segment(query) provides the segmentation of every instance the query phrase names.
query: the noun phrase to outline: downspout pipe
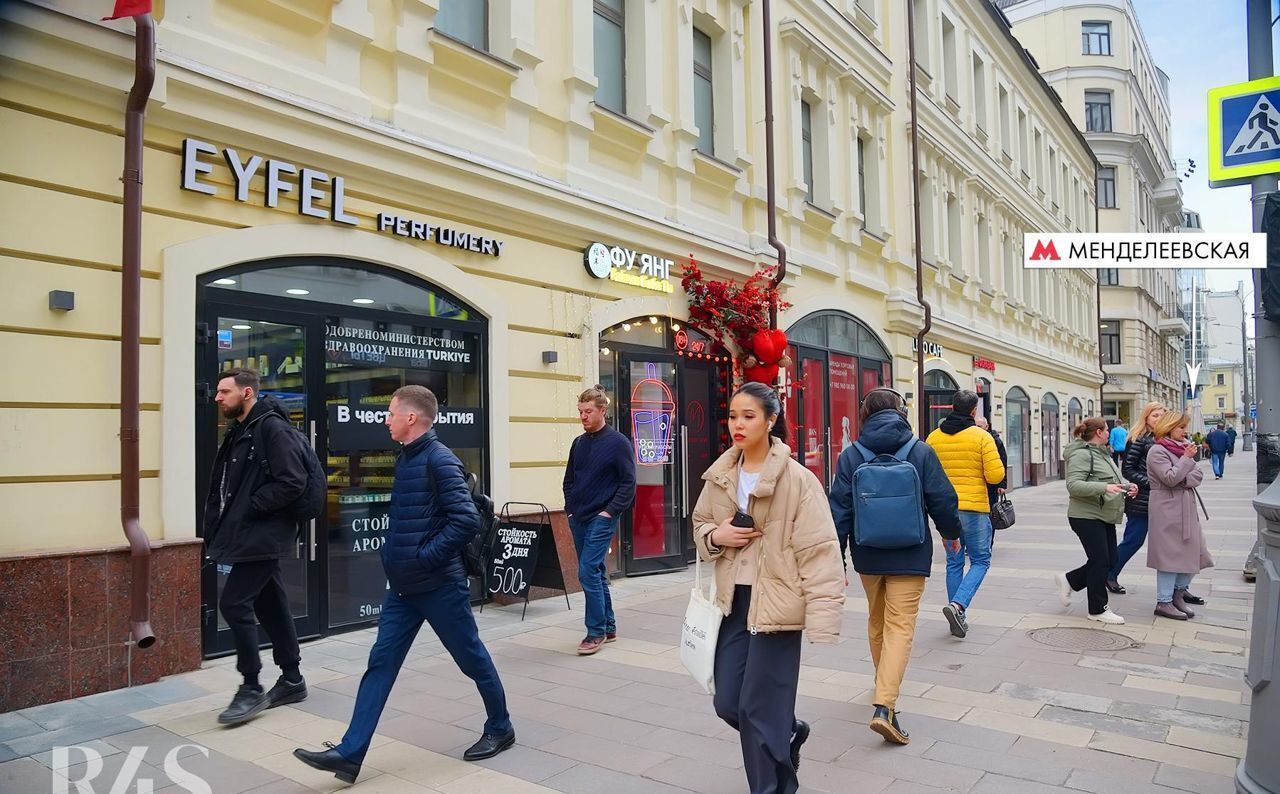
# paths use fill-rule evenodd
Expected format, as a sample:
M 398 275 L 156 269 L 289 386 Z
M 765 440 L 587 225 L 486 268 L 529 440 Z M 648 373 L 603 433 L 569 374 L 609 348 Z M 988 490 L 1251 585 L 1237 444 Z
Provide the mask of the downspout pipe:
M 1106 381 L 1106 377 L 1101 340 L 1102 309 L 1101 302 L 1101 281 L 1098 273 L 1095 269 L 1095 279 L 1096 323 L 1095 336 L 1098 347 L 1098 364 L 1102 378 L 1098 391 L 1098 416 L 1104 416 L 1103 404 Z M 1100 217 L 1096 189 L 1097 191 L 1098 179 L 1100 165 L 1095 165 L 1095 192 L 1094 233 L 1098 234 Z M 1194 383 L 1192 389 L 1194 395 Z
M 773 98 L 772 43 L 771 0 L 762 0 L 763 52 L 764 85 L 766 190 L 767 216 L 767 241 L 777 252 L 777 271 L 772 281 L 774 292 L 770 299 L 769 314 L 769 329 L 777 329 L 778 300 L 776 292 L 785 278 L 787 270 L 787 250 L 777 236 Z
M 913 211 L 916 297 L 924 312 L 924 322 L 916 337 L 917 380 L 916 387 L 917 413 L 917 433 L 923 439 L 929 432 L 929 411 L 924 389 L 926 349 L 924 340 L 932 327 L 932 306 L 925 298 L 923 268 L 919 150 L 917 99 L 918 94 L 915 24 L 915 2 L 906 3 L 907 17 L 911 135 Z
M 140 461 L 139 457 L 140 393 L 140 317 L 143 138 L 145 111 L 155 78 L 155 32 L 153 17 L 149 13 L 135 16 L 135 77 L 128 96 L 125 118 L 124 168 L 123 172 L 121 342 L 121 420 L 120 439 L 121 467 L 121 521 L 124 534 L 129 543 L 131 560 L 130 633 L 132 641 L 140 648 L 152 647 L 156 638 L 149 621 L 149 590 L 151 566 L 151 545 L 140 523 Z

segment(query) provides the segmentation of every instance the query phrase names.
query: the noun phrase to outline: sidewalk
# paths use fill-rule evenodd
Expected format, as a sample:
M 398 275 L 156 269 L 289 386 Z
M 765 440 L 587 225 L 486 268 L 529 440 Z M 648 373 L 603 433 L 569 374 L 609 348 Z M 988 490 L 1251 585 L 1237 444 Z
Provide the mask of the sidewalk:
M 1029 794 L 1070 791 L 1104 794 L 1227 793 L 1246 741 L 1249 697 L 1242 680 L 1253 591 L 1239 573 L 1255 536 L 1253 455 L 1236 452 L 1221 482 L 1208 475 L 1201 490 L 1210 514 L 1209 543 L 1218 567 L 1199 576 L 1192 589 L 1209 600 L 1192 622 L 1154 620 L 1154 578 L 1141 551 L 1121 578 L 1130 591 L 1110 603 L 1129 623 L 1103 633 L 1085 619 L 1082 596 L 1068 613 L 1058 605 L 1050 576 L 1084 560 L 1065 519 L 1066 491 L 1062 482 L 1012 493 L 1020 521 L 997 538 L 991 572 L 971 609 L 969 638 L 954 640 L 939 609 L 946 602 L 941 549 L 937 549 L 900 708 L 912 744 L 893 748 L 867 729 L 874 676 L 866 643 L 865 599 L 854 577 L 840 645 L 806 647 L 798 715 L 813 723 L 800 774 L 806 792 Z M 620 639 L 589 659 L 574 653 L 581 636 L 581 597 L 534 602 L 522 623 L 519 606 L 486 609 L 477 619 L 507 688 L 518 746 L 478 766 L 458 760 L 483 723 L 481 700 L 425 628 L 403 670 L 355 791 L 371 794 L 505 794 L 547 792 L 627 794 L 728 793 L 746 790 L 737 741 L 679 665 L 676 643 L 692 576 L 691 572 L 615 581 Z M 334 791 L 344 787 L 331 776 L 308 768 L 291 757 L 292 748 L 341 739 L 375 631 L 365 630 L 303 645 L 303 670 L 312 689 L 307 702 L 266 712 L 248 725 L 223 730 L 214 721 L 239 682 L 230 658 L 154 684 L 0 715 L 0 792 L 24 794 L 54 790 L 53 747 L 86 745 L 105 757 L 93 791 L 108 791 L 136 745 L 146 749 L 136 778 L 152 778 L 156 792 L 182 792 L 162 772 L 166 751 L 190 744 L 176 756 L 182 768 L 207 780 L 214 794 Z M 1056 627 L 1075 631 L 1055 632 L 1065 648 L 1042 644 L 1029 632 Z M 66 771 L 72 781 L 85 776 L 84 764 Z M 1109 639 L 1131 647 L 1099 651 Z M 272 682 L 278 671 L 264 669 L 263 681 Z

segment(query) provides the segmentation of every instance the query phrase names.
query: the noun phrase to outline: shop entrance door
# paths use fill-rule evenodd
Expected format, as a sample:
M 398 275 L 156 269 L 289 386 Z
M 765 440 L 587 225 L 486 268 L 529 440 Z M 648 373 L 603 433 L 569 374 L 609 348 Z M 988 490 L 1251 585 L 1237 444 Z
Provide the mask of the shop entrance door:
M 792 431 L 793 445 L 801 455 L 799 459 L 819 480 L 824 486 L 829 487 L 831 479 L 828 474 L 828 463 L 830 456 L 830 424 L 826 415 L 826 396 L 829 390 L 827 352 L 798 347 L 797 351 L 800 382 L 794 385 L 797 396 L 795 425 Z
M 681 433 L 678 440 L 682 453 L 681 458 L 683 490 L 681 494 L 683 532 L 685 539 L 685 564 L 693 564 L 696 551 L 693 540 L 692 514 L 705 483 L 702 476 L 721 454 L 721 434 L 726 431 L 722 411 L 718 408 L 720 401 L 720 366 L 709 360 L 684 360 L 680 369 L 681 380 L 676 421 Z
M 289 411 L 291 423 L 305 434 L 314 448 L 322 449 L 323 417 L 312 398 L 323 387 L 317 381 L 318 372 L 303 368 L 309 343 L 318 345 L 322 327 L 313 318 L 287 312 L 208 304 L 208 339 L 199 345 L 197 360 L 204 374 L 239 366 L 256 369 L 261 373 L 261 395 L 274 397 Z M 320 563 L 324 553 L 317 549 L 324 545 L 322 519 L 301 524 L 290 554 L 281 561 L 283 578 L 298 636 L 304 638 L 321 634 Z M 196 387 L 210 398 L 197 403 L 197 501 L 201 516 L 216 453 L 226 431 L 229 421 L 211 400 L 217 381 L 202 380 Z M 216 607 L 231 566 L 210 563 L 202 570 L 203 640 L 205 655 L 223 654 L 235 649 L 230 630 Z M 264 632 L 260 641 L 268 642 Z
M 690 467 L 683 461 L 687 448 L 681 441 L 688 433 L 682 410 L 675 355 L 655 352 L 619 352 L 618 415 L 619 429 L 630 439 L 636 465 L 636 494 L 634 507 L 621 520 L 621 553 L 623 570 L 629 575 L 665 572 L 685 566 L 688 544 L 688 520 L 693 508 L 686 497 L 690 484 L 684 473 Z

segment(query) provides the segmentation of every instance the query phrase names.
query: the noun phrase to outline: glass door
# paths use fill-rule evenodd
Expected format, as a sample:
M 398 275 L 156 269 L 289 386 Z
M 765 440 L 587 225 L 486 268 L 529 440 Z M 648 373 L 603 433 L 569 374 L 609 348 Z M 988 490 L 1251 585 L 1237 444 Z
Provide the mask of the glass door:
M 1006 400 L 1006 445 L 1008 465 L 1007 470 L 1009 488 L 1016 488 L 1025 485 L 1024 462 L 1025 441 L 1029 432 L 1026 403 L 1018 400 Z
M 799 460 L 823 483 L 829 485 L 827 466 L 830 450 L 830 429 L 826 410 L 826 395 L 828 390 L 827 353 L 799 348 L 799 381 L 796 385 L 798 416 L 792 439 L 792 446 L 799 456 Z
M 686 524 L 684 491 L 689 485 L 683 478 L 681 462 L 684 450 L 680 442 L 682 413 L 677 397 L 676 363 L 674 356 L 659 353 L 619 352 L 618 421 L 622 431 L 631 441 L 636 467 L 636 494 L 634 507 L 621 523 L 623 568 L 628 575 L 662 572 L 685 566 L 686 545 L 682 536 Z
M 705 482 L 702 477 L 723 451 L 722 434 L 726 432 L 724 417 L 726 412 L 720 409 L 720 403 L 728 396 L 720 394 L 722 388 L 719 365 L 710 361 L 686 360 L 681 365 L 682 384 L 676 421 L 680 431 L 679 444 L 682 451 L 682 532 L 684 536 L 685 564 L 693 564 L 696 552 L 693 540 L 692 514 Z
M 210 339 L 199 345 L 200 381 L 207 386 L 210 399 L 197 407 L 200 432 L 197 441 L 198 469 L 198 509 L 202 509 L 216 454 L 230 422 L 211 400 L 220 372 L 237 367 L 258 369 L 261 377 L 260 395 L 278 400 L 289 413 L 291 421 L 316 447 L 319 443 L 316 411 L 307 402 L 314 389 L 307 351 L 307 339 L 319 329 L 298 315 L 210 305 Z M 301 523 L 290 554 L 281 561 L 282 573 L 298 635 L 303 638 L 320 634 L 318 522 Z M 205 654 L 214 655 L 233 650 L 234 643 L 226 624 L 216 607 L 231 565 L 210 563 L 202 571 L 203 634 Z

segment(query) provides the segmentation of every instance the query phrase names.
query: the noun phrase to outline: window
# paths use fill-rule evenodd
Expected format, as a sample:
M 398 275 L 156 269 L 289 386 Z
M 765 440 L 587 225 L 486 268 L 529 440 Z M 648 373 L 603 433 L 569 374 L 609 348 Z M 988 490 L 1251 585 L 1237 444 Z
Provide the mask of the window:
M 1121 348 L 1120 325 L 1119 321 L 1105 321 L 1100 324 L 1100 348 L 1103 364 L 1121 364 Z
M 1036 186 L 1043 192 L 1045 188 L 1045 178 L 1044 161 L 1043 138 L 1040 130 L 1034 131 L 1034 148 L 1035 170 Z
M 1027 128 L 1027 117 L 1025 112 L 1020 109 L 1018 112 L 1018 126 L 1019 146 L 1018 153 L 1021 171 L 1025 174 L 1029 174 L 1030 169 L 1029 164 L 1029 152 Z
M 1059 194 L 1057 159 L 1056 151 L 1050 148 L 1048 160 L 1050 186 L 1049 191 L 1051 201 L 1055 204 L 1058 204 Z
M 697 149 L 705 154 L 714 155 L 714 103 L 713 88 L 712 43 L 710 37 L 702 31 L 695 28 L 693 32 L 693 70 L 695 122 L 698 127 L 698 136 Z
M 926 0 L 912 0 L 914 13 L 916 44 L 916 61 L 918 66 L 926 71 L 931 69 L 928 4 Z
M 921 210 L 921 256 L 923 260 L 931 264 L 935 262 L 936 254 L 936 213 L 931 179 L 921 174 L 919 178 L 920 188 L 919 186 Z
M 990 287 L 994 282 L 990 260 L 990 236 L 988 222 L 985 215 L 979 215 L 976 226 L 977 236 L 977 260 L 978 278 L 985 287 Z
M 476 49 L 488 51 L 488 0 L 441 0 L 434 27 L 439 31 Z
M 1225 409 L 1226 405 L 1225 404 L 1225 397 L 1218 396 L 1217 401 L 1217 407 L 1220 409 Z
M 1090 55 L 1111 55 L 1111 27 L 1109 22 L 1083 22 L 1082 27 L 1082 53 Z
M 1112 209 L 1117 208 L 1116 197 L 1116 167 L 1100 167 L 1097 173 L 1097 207 Z
M 949 193 L 946 199 L 947 241 L 947 257 L 953 269 L 957 275 L 964 275 L 964 268 L 961 261 L 962 257 L 962 236 L 960 211 L 958 197 L 953 193 Z
M 988 125 L 987 108 L 987 92 L 985 76 L 985 65 L 975 52 L 972 59 L 974 103 L 975 123 L 978 129 L 985 132 Z
M 1000 129 L 1001 145 L 1004 153 L 1011 156 L 1013 148 L 1011 134 L 1010 108 L 1008 91 L 1001 85 L 998 91 L 998 106 Z
M 859 136 L 856 141 L 858 192 L 859 211 L 862 217 L 862 229 L 867 227 L 867 202 L 866 198 L 867 186 L 865 164 L 866 143 L 864 138 Z
M 1111 93 L 1107 91 L 1085 91 L 1086 132 L 1112 132 Z
M 1114 268 L 1098 269 L 1098 281 L 1101 286 L 1119 286 L 1118 269 Z
M 801 140 L 803 177 L 806 187 L 806 200 L 812 203 L 814 198 L 813 150 L 812 131 L 812 107 L 809 101 L 801 100 Z
M 954 25 L 943 15 L 942 22 L 943 54 L 944 84 L 946 96 L 953 101 L 958 101 L 959 94 L 958 87 L 958 65 L 956 49 L 956 31 Z
M 598 84 L 595 97 L 596 104 L 620 114 L 626 114 L 625 82 L 625 35 L 624 0 L 594 0 L 594 69 Z
M 1222 373 L 1216 373 L 1216 385 L 1221 386 L 1225 385 L 1225 375 Z

